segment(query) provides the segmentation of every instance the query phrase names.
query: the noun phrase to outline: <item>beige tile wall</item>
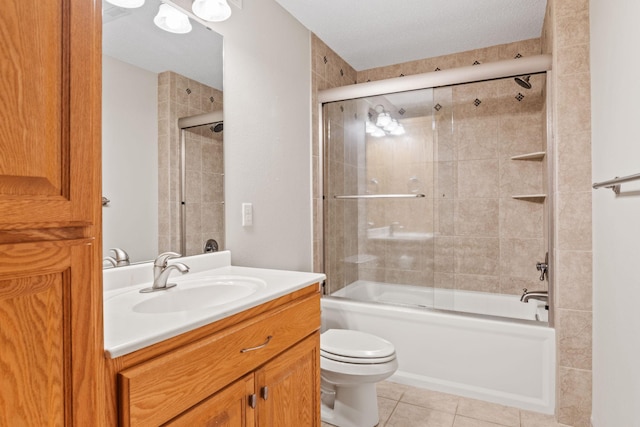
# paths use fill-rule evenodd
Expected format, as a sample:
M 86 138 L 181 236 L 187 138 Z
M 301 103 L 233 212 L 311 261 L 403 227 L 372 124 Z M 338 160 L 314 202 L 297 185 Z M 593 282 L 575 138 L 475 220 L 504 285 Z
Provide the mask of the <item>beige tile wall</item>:
M 220 110 L 223 106 L 223 97 L 222 92 L 168 70 L 158 75 L 159 151 L 159 252 L 171 251 L 180 252 L 180 133 L 177 124 L 177 118 Z M 214 133 L 208 125 L 186 132 L 187 224 L 187 255 L 202 253 L 205 241 L 211 237 L 218 241 L 220 249 L 224 248 L 224 234 L 223 133 Z
M 591 410 L 592 306 L 591 171 L 590 77 L 589 58 L 589 0 L 549 0 L 543 30 L 543 51 L 553 53 L 553 86 L 555 102 L 554 127 L 556 149 L 554 158 L 556 170 L 555 195 L 556 206 L 554 217 L 556 223 L 554 265 L 556 297 L 555 302 L 557 345 L 557 416 L 559 422 L 574 426 L 589 426 Z
M 446 270 L 438 265 L 436 272 L 452 274 L 455 289 L 515 294 L 520 294 L 523 288 L 544 289 L 547 285 L 538 280 L 535 263 L 544 259 L 545 250 L 543 221 L 544 207 L 540 200 L 516 200 L 511 196 L 544 193 L 542 162 L 510 160 L 512 156 L 545 150 L 543 125 L 545 118 L 543 89 L 545 82 L 544 75 L 531 76 L 532 90 L 522 89 L 511 78 L 437 89 L 435 97 L 443 108 L 436 112 L 438 127 L 438 150 L 447 166 L 439 169 L 437 208 L 441 214 L 436 244 L 451 245 L 450 252 L 453 262 L 447 263 Z M 517 52 L 517 44 L 509 48 L 496 46 L 493 58 L 501 59 L 499 52 Z M 527 41 L 520 46 L 526 54 L 535 53 L 535 42 Z M 444 138 L 444 147 L 439 144 Z

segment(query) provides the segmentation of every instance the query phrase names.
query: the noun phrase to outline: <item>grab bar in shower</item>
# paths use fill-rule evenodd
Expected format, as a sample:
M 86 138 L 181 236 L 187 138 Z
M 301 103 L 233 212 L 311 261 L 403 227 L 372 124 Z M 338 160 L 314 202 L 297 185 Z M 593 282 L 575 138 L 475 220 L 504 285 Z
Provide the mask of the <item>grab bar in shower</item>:
M 602 187 L 609 188 L 613 191 L 616 195 L 620 193 L 621 184 L 624 183 L 636 180 L 640 180 L 640 174 L 636 174 L 623 177 L 616 177 L 613 179 L 593 184 L 593 189 L 597 189 Z
M 420 193 L 416 194 L 380 194 L 358 195 L 334 195 L 334 199 L 367 199 L 390 198 L 422 198 L 426 197 L 425 194 Z

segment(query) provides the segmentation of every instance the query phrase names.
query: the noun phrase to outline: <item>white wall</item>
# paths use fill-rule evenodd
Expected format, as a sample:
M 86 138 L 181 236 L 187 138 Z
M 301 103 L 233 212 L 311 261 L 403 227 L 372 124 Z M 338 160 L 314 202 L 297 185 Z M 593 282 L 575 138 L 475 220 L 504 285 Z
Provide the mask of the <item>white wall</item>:
M 118 247 L 127 251 L 132 261 L 148 260 L 156 257 L 158 249 L 158 209 L 157 92 L 157 75 L 107 56 L 103 56 L 103 121 L 102 125 L 103 165 L 103 195 L 111 200 L 110 206 L 103 208 L 103 240 L 104 256 L 111 255 L 107 253 L 109 248 Z
M 244 0 L 242 11 L 233 6 L 231 19 L 215 26 L 215 30 L 224 36 L 225 171 L 226 227 L 227 248 L 231 250 L 233 263 L 238 265 L 299 270 L 312 270 L 311 153 L 311 69 L 310 32 L 272 0 Z M 253 227 L 241 226 L 241 205 L 244 201 L 253 204 Z
M 628 195 L 616 197 L 610 189 L 595 190 L 593 199 L 594 289 L 593 376 L 593 427 L 623 426 L 640 427 L 640 310 L 638 305 L 640 300 L 640 183 L 623 184 L 622 190 Z M 640 2 L 626 0 L 590 0 L 591 30 L 592 130 L 593 177 L 597 182 L 615 177 L 640 173 L 640 58 L 637 54 L 637 45 L 640 38 Z

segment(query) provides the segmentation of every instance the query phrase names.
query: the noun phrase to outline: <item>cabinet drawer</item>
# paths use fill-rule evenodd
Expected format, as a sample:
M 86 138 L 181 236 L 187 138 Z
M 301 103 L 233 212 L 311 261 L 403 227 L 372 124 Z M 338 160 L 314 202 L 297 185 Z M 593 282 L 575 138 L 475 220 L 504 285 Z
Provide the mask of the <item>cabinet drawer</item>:
M 119 373 L 121 409 L 121 421 L 123 426 L 154 426 L 166 422 L 267 361 L 321 327 L 319 293 L 303 300 L 266 313 L 171 352 L 126 370 Z

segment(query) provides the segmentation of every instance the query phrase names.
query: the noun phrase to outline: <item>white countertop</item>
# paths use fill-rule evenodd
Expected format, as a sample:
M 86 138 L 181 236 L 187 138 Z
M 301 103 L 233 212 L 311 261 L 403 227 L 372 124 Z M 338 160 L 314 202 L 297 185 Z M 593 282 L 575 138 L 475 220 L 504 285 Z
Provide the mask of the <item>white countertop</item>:
M 104 270 L 104 340 L 106 357 L 113 358 L 121 356 L 227 317 L 300 289 L 317 282 L 321 282 L 326 278 L 325 274 L 230 266 L 230 253 L 225 251 L 216 253 L 176 259 L 190 267 L 190 272 L 184 275 L 172 273 L 170 281 L 178 284 L 201 277 L 214 276 L 243 276 L 262 280 L 267 284 L 249 296 L 218 306 L 194 310 L 162 313 L 142 313 L 133 311 L 133 306 L 163 294 L 175 291 L 177 287 L 165 291 L 142 294 L 139 289 L 152 286 L 152 263 L 148 263 Z

